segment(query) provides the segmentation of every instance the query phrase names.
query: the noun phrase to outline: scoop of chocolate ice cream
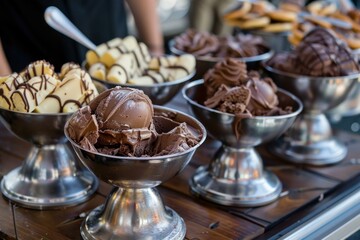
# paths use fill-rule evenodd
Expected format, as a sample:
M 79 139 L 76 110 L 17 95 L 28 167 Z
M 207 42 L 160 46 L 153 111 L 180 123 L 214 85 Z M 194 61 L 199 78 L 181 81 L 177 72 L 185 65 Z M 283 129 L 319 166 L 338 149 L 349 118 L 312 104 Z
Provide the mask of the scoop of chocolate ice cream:
M 165 155 L 184 151 L 197 144 L 201 136 L 187 124 L 174 121 L 172 118 L 177 117 L 170 114 L 159 117 L 154 117 L 154 109 L 151 101 L 142 91 L 130 88 L 116 87 L 103 92 L 86 107 L 81 109 L 75 113 L 68 123 L 67 131 L 70 137 L 83 148 L 91 151 L 109 155 L 116 155 L 136 157 Z
M 136 89 L 130 88 L 117 88 L 112 91 L 104 98 L 100 102 L 95 111 L 96 116 L 99 123 L 100 129 L 107 129 L 118 130 L 120 129 L 147 128 L 149 127 L 154 113 L 153 107 L 151 101 L 148 96 L 141 91 Z
M 268 111 L 275 108 L 278 104 L 279 103 L 278 98 L 276 94 L 277 88 L 274 82 L 269 78 L 265 78 L 261 80 L 258 78 L 253 78 L 248 81 L 247 86 L 249 89 L 251 93 L 251 97 L 249 103 L 247 107 L 250 112 L 255 113 L 257 113 L 254 115 L 263 115 L 262 112 L 267 111 Z
M 208 96 L 212 96 L 219 88 L 223 84 L 229 87 L 239 86 L 247 81 L 247 71 L 246 64 L 243 62 L 232 58 L 228 58 L 219 62 L 211 69 L 204 75 L 204 83 L 206 87 Z

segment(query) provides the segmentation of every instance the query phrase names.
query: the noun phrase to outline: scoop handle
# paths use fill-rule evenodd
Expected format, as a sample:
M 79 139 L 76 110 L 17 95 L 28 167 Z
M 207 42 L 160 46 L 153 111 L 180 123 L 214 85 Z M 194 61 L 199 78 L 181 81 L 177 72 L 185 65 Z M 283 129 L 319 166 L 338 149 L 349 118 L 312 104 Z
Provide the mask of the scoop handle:
M 95 50 L 96 49 L 96 45 L 89 40 L 68 18 L 56 7 L 52 6 L 50 6 L 45 10 L 44 17 L 47 24 L 56 30 L 70 38 L 76 41 L 89 49 Z

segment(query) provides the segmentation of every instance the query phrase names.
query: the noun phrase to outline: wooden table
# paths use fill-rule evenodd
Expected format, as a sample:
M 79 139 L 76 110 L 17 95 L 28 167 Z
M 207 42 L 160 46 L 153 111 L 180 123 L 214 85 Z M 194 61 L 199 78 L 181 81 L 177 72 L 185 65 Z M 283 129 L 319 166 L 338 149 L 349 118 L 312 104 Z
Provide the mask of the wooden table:
M 198 166 L 209 163 L 216 150 L 220 147 L 220 143 L 209 138 L 197 151 L 192 160 L 182 173 L 159 187 L 158 188 L 166 204 L 184 218 L 187 228 L 186 239 L 260 239 L 267 239 L 280 233 L 304 220 L 308 217 L 329 207 L 351 188 L 359 188 L 360 170 L 360 165 L 351 163 L 356 159 L 360 158 L 360 136 L 338 131 L 337 136 L 349 147 L 349 153 L 345 160 L 338 165 L 323 167 L 313 167 L 292 165 L 271 155 L 264 146 L 258 149 L 264 160 L 265 166 L 270 169 L 279 177 L 283 184 L 284 190 L 289 192 L 274 202 L 266 206 L 254 208 L 247 208 L 225 207 L 196 198 L 189 193 L 188 181 Z M 52 239 L 81 239 L 79 229 L 85 215 L 94 208 L 104 202 L 106 197 L 111 190 L 111 186 L 102 182 L 99 188 L 92 198 L 86 202 L 76 206 L 54 210 L 41 211 L 22 208 L 0 197 L 0 239 Z M 0 124 L 0 177 L 21 164 L 30 149 L 30 144 L 18 139 Z M 188 111 L 185 100 L 178 96 L 167 105 L 183 111 Z

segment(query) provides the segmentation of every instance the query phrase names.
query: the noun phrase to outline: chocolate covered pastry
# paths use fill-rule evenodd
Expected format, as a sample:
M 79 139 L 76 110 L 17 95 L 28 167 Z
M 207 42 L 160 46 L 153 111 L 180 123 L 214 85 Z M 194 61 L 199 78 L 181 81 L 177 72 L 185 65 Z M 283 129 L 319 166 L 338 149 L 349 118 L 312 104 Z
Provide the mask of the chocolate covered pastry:
M 321 28 L 316 28 L 308 33 L 293 52 L 287 53 L 277 54 L 270 59 L 267 63 L 269 66 L 282 71 L 301 75 L 330 77 L 335 76 L 344 76 L 353 74 L 359 72 L 359 66 L 355 58 L 346 44 L 338 40 L 333 33 L 328 30 Z
M 83 108 L 78 111 L 69 123 L 68 130 L 69 136 L 83 148 L 92 151 L 110 155 L 131 156 L 139 157 L 146 156 L 157 156 L 178 153 L 186 150 L 197 144 L 201 138 L 200 134 L 185 123 L 180 123 L 173 120 L 170 115 L 168 116 L 163 115 L 159 116 L 154 115 L 154 110 L 151 100 L 140 90 L 129 88 L 116 87 L 100 94 L 90 105 Z

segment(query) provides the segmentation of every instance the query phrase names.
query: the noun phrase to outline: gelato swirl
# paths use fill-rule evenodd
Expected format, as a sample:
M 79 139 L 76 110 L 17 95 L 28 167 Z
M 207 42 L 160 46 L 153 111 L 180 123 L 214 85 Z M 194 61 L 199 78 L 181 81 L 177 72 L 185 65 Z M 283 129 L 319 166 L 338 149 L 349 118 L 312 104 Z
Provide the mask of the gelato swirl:
M 218 38 L 214 35 L 207 32 L 197 32 L 194 30 L 189 29 L 183 34 L 179 36 L 175 39 L 175 46 L 176 48 L 185 52 L 190 53 L 196 56 L 201 56 L 210 55 L 215 52 L 216 52 L 219 47 L 219 42 Z
M 223 61 L 217 63 L 214 68 L 210 69 L 204 76 L 205 85 L 207 89 L 207 95 L 210 96 L 214 94 L 219 88 L 223 83 L 227 86 L 232 87 L 239 86 L 247 81 L 247 69 L 245 63 L 232 58 L 228 58 Z
M 232 57 L 237 58 L 250 57 L 258 55 L 265 53 L 269 51 L 269 49 L 266 45 L 261 37 L 250 35 L 238 34 L 234 36 L 219 37 L 213 34 L 206 32 L 198 32 L 194 30 L 190 29 L 184 33 L 178 36 L 174 39 L 175 43 L 174 47 L 179 50 L 188 53 L 192 54 L 197 57 L 204 56 L 216 58 Z

